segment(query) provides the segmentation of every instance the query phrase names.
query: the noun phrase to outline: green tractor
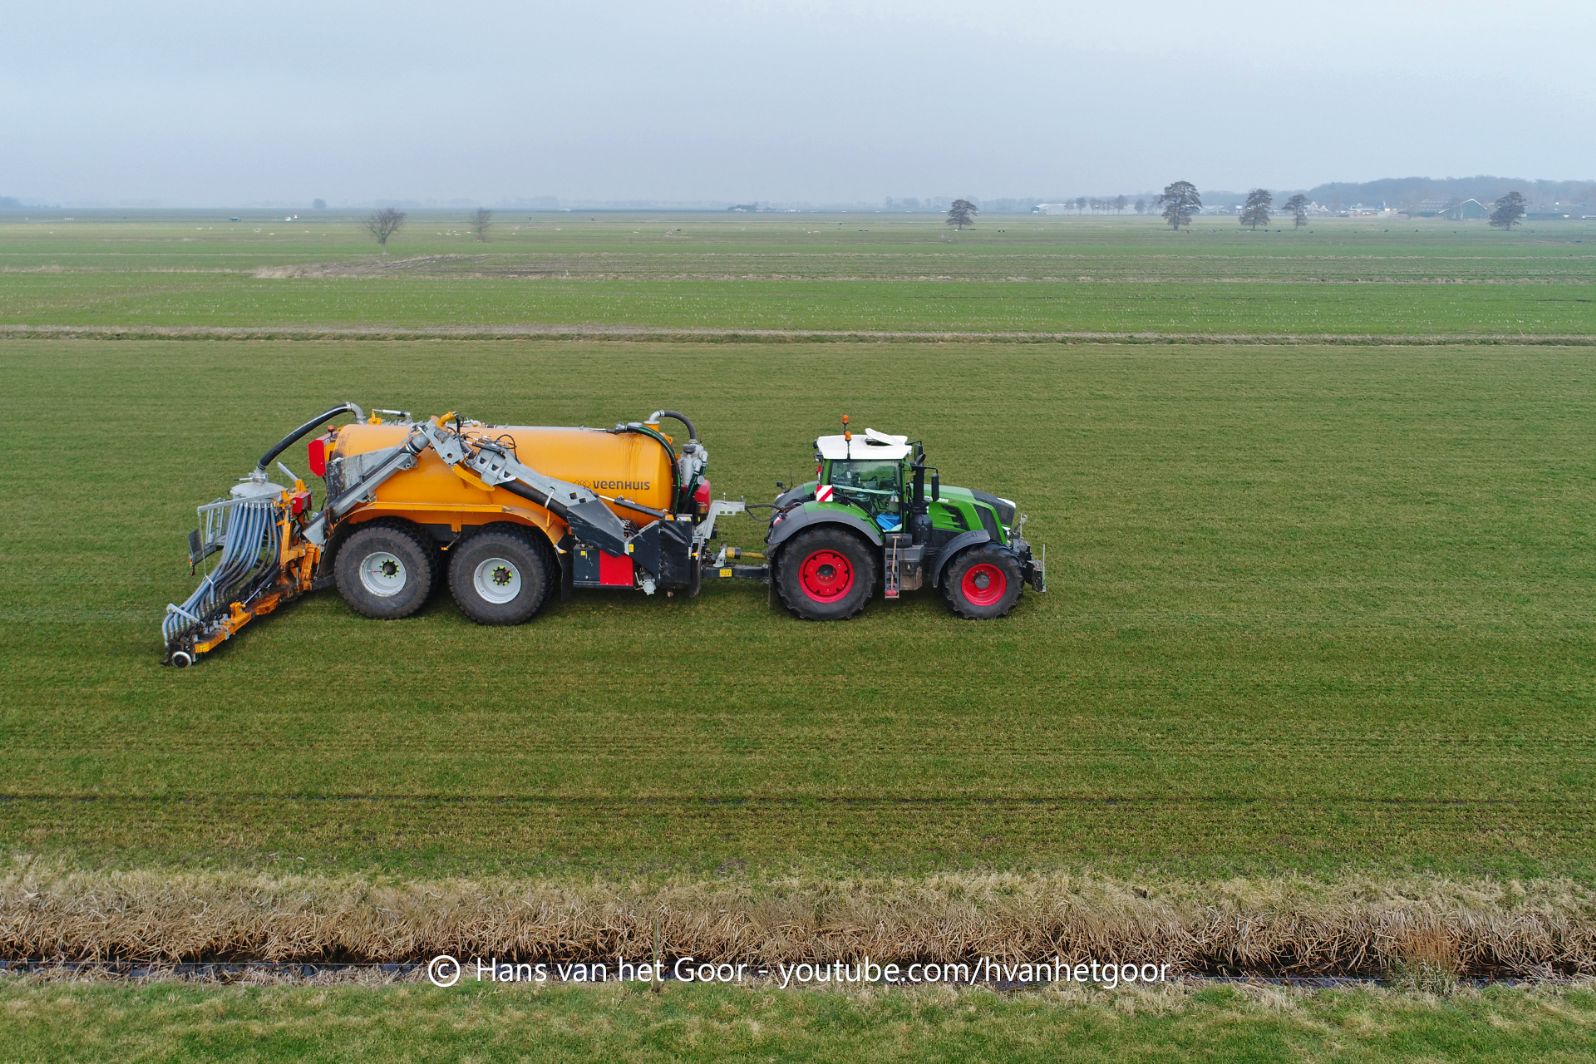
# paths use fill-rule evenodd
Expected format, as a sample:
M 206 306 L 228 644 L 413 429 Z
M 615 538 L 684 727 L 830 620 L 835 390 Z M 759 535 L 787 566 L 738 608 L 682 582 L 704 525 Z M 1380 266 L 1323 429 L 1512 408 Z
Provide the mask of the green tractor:
M 940 588 L 952 611 L 967 619 L 990 619 L 1010 614 L 1027 583 L 1039 592 L 1045 591 L 1045 553 L 1038 559 L 1021 533 L 1025 518 L 1011 501 L 982 491 L 941 485 L 938 471 L 927 467 L 923 445 L 870 429 L 858 436 L 848 430 L 845 416 L 843 433 L 816 439 L 817 479 L 785 491 L 776 498 L 766 541 L 773 591 L 794 615 L 811 620 L 847 619 L 859 613 L 878 590 L 887 600 L 926 586 Z

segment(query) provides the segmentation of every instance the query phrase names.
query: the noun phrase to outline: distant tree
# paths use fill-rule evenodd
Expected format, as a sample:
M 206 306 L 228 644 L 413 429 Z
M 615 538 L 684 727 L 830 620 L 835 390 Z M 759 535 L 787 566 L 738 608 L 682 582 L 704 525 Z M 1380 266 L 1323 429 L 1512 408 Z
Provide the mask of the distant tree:
M 316 210 L 322 210 L 326 209 L 327 205 L 326 201 L 321 198 L 315 198 L 312 203 L 312 208 Z
M 366 220 L 365 224 L 367 229 L 376 239 L 380 247 L 385 251 L 388 240 L 400 229 L 406 218 L 406 213 L 393 208 L 384 208 L 373 212 Z
M 1143 198 L 1138 198 L 1134 204 L 1135 213 L 1139 215 L 1145 214 L 1147 206 L 1147 201 Z
M 1155 202 L 1161 209 L 1161 214 L 1174 231 L 1178 231 L 1183 226 L 1189 226 L 1193 216 L 1202 206 L 1200 195 L 1195 186 L 1187 181 L 1176 181 L 1166 186 Z
M 1511 191 L 1496 200 L 1489 221 L 1491 226 L 1509 230 L 1521 222 L 1526 212 L 1525 199 L 1519 191 Z
M 1128 204 L 1128 198 L 1122 194 L 1115 197 L 1113 201 L 1113 208 L 1117 214 L 1122 214 Z
M 1294 228 L 1299 228 L 1307 225 L 1307 212 L 1309 201 L 1305 194 L 1299 193 L 1290 197 L 1283 205 L 1283 210 L 1292 214 L 1294 219 Z
M 955 199 L 947 213 L 946 224 L 955 226 L 959 232 L 965 227 L 974 225 L 974 217 L 980 209 L 973 203 L 964 199 Z
M 485 208 L 479 208 L 471 214 L 469 222 L 477 242 L 487 242 L 489 229 L 493 219 L 493 211 Z
M 1078 213 L 1084 213 L 1088 205 L 1088 197 L 1084 196 L 1078 196 L 1075 201 L 1075 203 Z
M 1258 188 L 1250 191 L 1247 196 L 1239 220 L 1240 224 L 1245 225 L 1254 231 L 1260 225 L 1267 227 L 1271 217 L 1272 195 L 1267 189 Z

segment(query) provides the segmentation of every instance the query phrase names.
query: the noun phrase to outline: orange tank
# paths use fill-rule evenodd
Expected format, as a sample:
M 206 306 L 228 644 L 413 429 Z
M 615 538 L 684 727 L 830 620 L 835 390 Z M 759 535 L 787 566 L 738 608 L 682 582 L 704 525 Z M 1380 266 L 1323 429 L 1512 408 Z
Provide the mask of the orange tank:
M 482 425 L 466 422 L 466 433 L 513 445 L 517 459 L 541 473 L 587 487 L 605 500 L 619 517 L 642 525 L 654 517 L 611 501 L 620 497 L 657 510 L 672 512 L 674 457 L 658 439 L 641 432 L 614 432 L 591 428 Z M 374 499 L 349 515 L 348 521 L 359 522 L 385 516 L 401 517 L 423 525 L 446 525 L 454 530 L 509 519 L 537 525 L 556 542 L 564 535 L 564 522 L 527 499 L 498 487 L 487 491 L 464 480 L 429 448 L 419 456 L 415 468 L 396 474 L 377 488 Z M 329 442 L 326 459 L 330 462 L 396 446 L 408 436 L 411 426 L 402 422 L 365 423 L 339 427 Z

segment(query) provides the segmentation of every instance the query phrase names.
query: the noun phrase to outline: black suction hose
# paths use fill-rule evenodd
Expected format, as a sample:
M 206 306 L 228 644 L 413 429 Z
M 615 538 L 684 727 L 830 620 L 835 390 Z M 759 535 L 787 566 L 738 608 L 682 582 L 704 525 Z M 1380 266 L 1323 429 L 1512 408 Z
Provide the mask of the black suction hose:
M 346 412 L 354 414 L 358 418 L 364 418 L 364 411 L 354 403 L 346 402 L 330 409 L 305 422 L 290 432 L 264 454 L 258 462 L 257 471 L 264 472 L 270 463 L 296 441 L 331 418 Z
M 687 416 L 679 412 L 671 410 L 659 410 L 654 413 L 649 420 L 654 421 L 664 418 L 670 418 L 681 422 L 687 429 L 689 441 L 697 441 L 698 437 L 695 426 Z

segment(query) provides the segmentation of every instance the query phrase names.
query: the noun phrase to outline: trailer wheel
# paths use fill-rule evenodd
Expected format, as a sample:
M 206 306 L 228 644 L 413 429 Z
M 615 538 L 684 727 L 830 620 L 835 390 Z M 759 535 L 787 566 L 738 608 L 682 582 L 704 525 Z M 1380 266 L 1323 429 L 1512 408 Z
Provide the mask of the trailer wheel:
M 876 585 L 878 564 L 874 549 L 857 535 L 840 527 L 821 526 L 800 532 L 782 547 L 773 582 L 783 602 L 794 615 L 807 620 L 842 620 L 858 614 L 867 603 Z
M 355 612 L 373 619 L 400 619 L 415 613 L 425 602 L 433 586 L 435 547 L 418 531 L 402 523 L 379 522 L 362 526 L 351 533 L 339 547 L 335 559 L 335 581 L 341 596 Z
M 968 619 L 991 619 L 1005 616 L 1012 611 L 1022 592 L 1023 582 L 1020 566 L 1012 553 L 994 545 L 988 544 L 963 550 L 953 558 L 942 576 L 942 592 L 950 607 L 957 614 Z
M 512 625 L 528 621 L 545 604 L 552 582 L 552 569 L 547 550 L 527 533 L 512 528 L 491 528 L 473 534 L 450 550 L 449 583 L 451 593 L 462 613 L 480 625 Z

